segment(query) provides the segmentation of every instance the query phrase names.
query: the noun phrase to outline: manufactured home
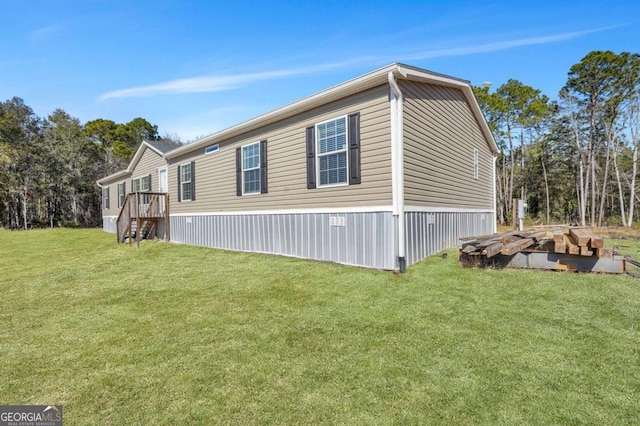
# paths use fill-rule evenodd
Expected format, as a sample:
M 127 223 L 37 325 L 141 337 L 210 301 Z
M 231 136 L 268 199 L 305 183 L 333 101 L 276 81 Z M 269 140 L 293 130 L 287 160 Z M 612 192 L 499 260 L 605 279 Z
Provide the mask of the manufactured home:
M 144 141 L 127 169 L 97 181 L 103 192 L 103 230 L 117 234 L 119 242 L 156 236 L 173 242 L 242 251 L 263 252 L 374 268 L 404 271 L 406 267 L 438 251 L 457 245 L 460 237 L 495 233 L 495 158 L 497 147 L 468 82 L 396 62 L 186 145 L 178 147 Z

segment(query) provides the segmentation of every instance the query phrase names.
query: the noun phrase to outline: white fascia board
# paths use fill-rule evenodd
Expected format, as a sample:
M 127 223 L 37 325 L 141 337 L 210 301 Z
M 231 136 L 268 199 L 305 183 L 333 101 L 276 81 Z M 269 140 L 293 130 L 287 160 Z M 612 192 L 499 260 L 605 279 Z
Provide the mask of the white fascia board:
M 187 213 L 171 213 L 170 216 L 178 217 L 191 216 L 230 216 L 253 215 L 268 215 L 291 214 L 336 214 L 359 213 L 392 212 L 394 207 L 390 205 L 388 206 L 374 206 L 352 207 L 337 207 L 315 208 L 293 209 L 267 210 L 254 210 L 240 211 L 242 210 L 226 211 L 195 212 Z
M 499 148 L 498 150 L 497 144 L 489 127 L 478 103 L 476 98 L 470 85 L 463 90 L 472 109 L 480 126 L 483 133 L 487 139 L 489 143 L 491 151 L 494 155 L 499 153 Z
M 468 81 L 440 74 L 434 73 L 400 64 L 398 67 L 398 73 L 406 79 L 413 80 L 419 79 L 422 80 L 426 80 L 427 82 L 439 85 L 446 85 L 456 87 L 460 87 L 471 86 Z
M 147 142 L 148 141 L 143 141 L 142 143 L 162 157 L 164 154 L 164 153 L 152 145 Z
M 103 187 L 104 182 L 113 180 L 130 175 L 137 164 L 140 160 L 146 148 L 150 149 L 156 153 L 161 157 L 163 157 L 163 153 L 145 141 L 143 141 L 138 148 L 134 156 L 126 169 L 100 179 L 96 182 L 98 186 Z
M 162 158 L 164 155 L 163 153 L 145 141 L 143 141 L 138 148 L 133 158 L 127 167 L 127 171 L 132 172 L 135 167 L 140 160 L 144 152 L 144 149 L 147 148 L 151 149 L 152 151 L 156 153 Z
M 96 182 L 98 186 L 103 187 L 104 183 L 106 182 L 120 179 L 120 178 L 129 176 L 132 173 L 128 170 L 123 170 L 121 171 L 120 171 L 100 179 Z
M 144 142 L 142 142 L 140 146 L 138 148 L 134 156 L 129 164 L 127 168 L 127 171 L 131 172 L 135 166 L 139 161 L 143 154 L 144 150 L 144 149 L 149 145 Z

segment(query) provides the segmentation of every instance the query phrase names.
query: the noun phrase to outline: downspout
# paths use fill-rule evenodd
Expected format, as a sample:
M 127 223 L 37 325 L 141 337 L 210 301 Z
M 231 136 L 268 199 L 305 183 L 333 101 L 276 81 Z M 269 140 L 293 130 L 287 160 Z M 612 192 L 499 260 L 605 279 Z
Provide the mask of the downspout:
M 391 90 L 390 96 L 391 116 L 391 138 L 392 184 L 393 215 L 397 217 L 397 234 L 398 254 L 397 265 L 399 272 L 404 273 L 406 270 L 406 250 L 405 227 L 404 204 L 404 177 L 403 142 L 403 95 L 391 70 L 388 74 L 388 79 Z
M 496 183 L 496 170 L 497 154 L 493 154 L 492 180 L 493 196 L 493 211 L 494 215 L 493 222 L 493 233 L 497 233 L 497 206 Z

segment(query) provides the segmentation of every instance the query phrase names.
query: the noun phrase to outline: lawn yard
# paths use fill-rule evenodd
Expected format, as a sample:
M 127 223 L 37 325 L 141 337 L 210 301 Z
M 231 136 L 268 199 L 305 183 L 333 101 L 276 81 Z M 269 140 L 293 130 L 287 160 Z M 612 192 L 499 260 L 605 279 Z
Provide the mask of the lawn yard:
M 66 425 L 181 424 L 564 424 L 639 424 L 640 411 L 640 280 L 627 276 L 505 270 L 459 269 L 454 249 L 445 260 L 437 255 L 413 266 L 401 277 L 385 272 L 272 256 L 222 251 L 156 242 L 143 242 L 140 250 L 115 243 L 115 237 L 96 230 L 0 231 L 0 404 L 63 404 Z M 632 253 L 638 253 L 638 242 L 626 240 Z

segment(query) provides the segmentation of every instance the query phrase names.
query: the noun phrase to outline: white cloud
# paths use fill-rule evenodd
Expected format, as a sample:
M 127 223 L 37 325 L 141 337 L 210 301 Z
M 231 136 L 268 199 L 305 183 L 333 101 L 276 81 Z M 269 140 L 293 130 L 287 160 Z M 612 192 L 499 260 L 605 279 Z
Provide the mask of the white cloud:
M 460 56 L 497 51 L 524 46 L 546 44 L 578 38 L 590 34 L 604 31 L 622 26 L 618 25 L 596 29 L 519 39 L 515 39 L 469 46 L 429 50 L 416 53 L 396 53 L 393 58 L 386 56 L 361 56 L 338 62 L 325 63 L 303 67 L 291 68 L 260 72 L 203 76 L 172 80 L 155 84 L 110 91 L 99 96 L 98 100 L 103 101 L 111 99 L 122 98 L 148 97 L 163 94 L 217 92 L 233 90 L 255 82 L 299 75 L 311 74 L 334 69 L 344 68 L 356 64 L 361 66 L 368 63 L 377 63 L 396 60 L 400 58 L 404 60 L 419 60 L 450 56 Z
M 30 34 L 30 41 L 35 42 L 48 39 L 54 34 L 58 32 L 60 29 L 59 25 L 52 25 L 40 28 L 33 30 Z
M 162 94 L 217 92 L 232 90 L 254 82 L 298 75 L 310 74 L 343 67 L 358 62 L 359 58 L 346 61 L 314 65 L 305 67 L 285 69 L 253 73 L 222 75 L 214 75 L 172 80 L 157 84 L 124 89 L 108 92 L 98 97 L 99 101 L 117 98 L 126 98 L 152 96 Z
M 573 32 L 544 36 L 520 39 L 508 40 L 497 42 L 468 46 L 432 50 L 406 56 L 405 59 L 411 60 L 426 59 L 450 56 L 460 56 L 497 51 L 524 46 L 545 44 L 578 38 L 586 35 L 603 31 L 618 27 L 620 26 L 614 26 L 597 29 Z

